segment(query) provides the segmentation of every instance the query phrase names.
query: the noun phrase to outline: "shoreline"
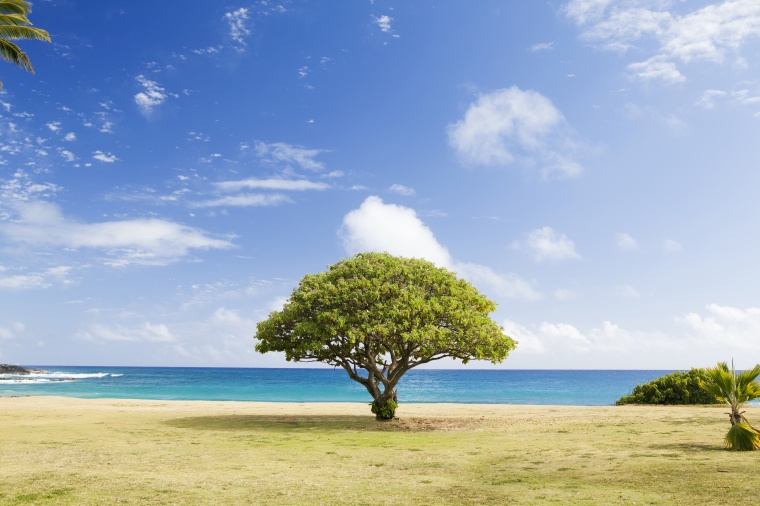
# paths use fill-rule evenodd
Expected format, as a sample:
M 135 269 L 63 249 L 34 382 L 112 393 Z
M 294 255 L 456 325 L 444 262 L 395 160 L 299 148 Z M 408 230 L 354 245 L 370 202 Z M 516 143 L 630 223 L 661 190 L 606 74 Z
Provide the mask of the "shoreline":
M 191 411 L 247 412 L 263 414 L 365 415 L 373 417 L 369 408 L 369 402 L 290 402 L 215 400 L 173 400 L 118 398 L 84 398 L 60 396 L 11 396 L 0 398 L 0 409 L 25 408 L 50 410 L 59 409 L 75 410 L 80 409 L 122 409 L 126 408 L 174 411 Z M 713 412 L 726 408 L 722 405 L 617 405 L 594 406 L 550 404 L 489 404 L 467 403 L 400 403 L 398 410 L 399 417 L 404 416 L 422 417 L 430 416 L 466 417 L 490 415 L 500 417 L 542 412 L 574 414 L 581 415 L 585 412 L 597 412 L 609 411 L 621 414 L 627 411 L 638 410 L 657 412 L 672 410 L 677 411 Z M 746 409 L 757 410 L 757 406 L 745 405 Z

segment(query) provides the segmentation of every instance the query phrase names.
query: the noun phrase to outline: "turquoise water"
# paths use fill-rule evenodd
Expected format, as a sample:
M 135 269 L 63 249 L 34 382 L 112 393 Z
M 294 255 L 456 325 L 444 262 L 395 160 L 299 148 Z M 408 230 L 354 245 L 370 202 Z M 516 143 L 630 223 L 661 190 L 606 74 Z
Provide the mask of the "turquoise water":
M 370 396 L 359 384 L 349 379 L 343 370 L 324 369 L 176 368 L 35 366 L 48 370 L 49 374 L 19 377 L 3 376 L 0 380 L 0 396 L 51 395 L 85 398 L 122 398 L 168 400 L 207 400 L 305 402 L 370 402 Z M 585 405 L 612 405 L 620 397 L 629 393 L 638 385 L 673 371 L 639 370 L 465 370 L 411 370 L 403 377 L 397 388 L 399 402 L 430 403 L 450 402 L 455 403 Z

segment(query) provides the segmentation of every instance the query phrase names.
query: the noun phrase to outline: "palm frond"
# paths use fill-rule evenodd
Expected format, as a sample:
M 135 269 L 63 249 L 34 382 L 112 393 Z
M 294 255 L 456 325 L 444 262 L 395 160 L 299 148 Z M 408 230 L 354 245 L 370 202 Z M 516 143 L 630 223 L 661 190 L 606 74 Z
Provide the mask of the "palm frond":
M 725 437 L 725 442 L 726 446 L 734 450 L 743 451 L 748 451 L 760 449 L 760 433 L 753 429 L 747 423 L 739 423 L 732 426 Z
M 0 38 L 0 58 L 15 64 L 20 67 L 33 73 L 34 70 L 28 56 L 22 51 L 20 47 L 11 42 Z
M 729 370 L 726 362 L 719 362 L 715 368 L 708 368 L 706 371 L 710 381 L 699 383 L 702 388 L 716 397 L 719 401 L 731 404 L 732 391 L 734 393 L 734 378 Z
M 0 13 L 9 14 L 19 14 L 23 15 L 31 12 L 31 5 L 28 1 L 24 0 L 0 0 Z
M 0 39 L 25 39 L 50 41 L 50 37 L 47 31 L 35 27 L 11 25 L 0 25 Z
M 760 376 L 760 363 L 752 369 L 743 371 L 737 375 L 736 384 L 737 384 L 738 396 L 743 400 L 740 402 L 746 402 L 760 397 L 760 384 L 755 381 L 758 376 Z
M 31 23 L 26 16 L 19 14 L 6 14 L 0 13 L 0 25 L 30 25 Z

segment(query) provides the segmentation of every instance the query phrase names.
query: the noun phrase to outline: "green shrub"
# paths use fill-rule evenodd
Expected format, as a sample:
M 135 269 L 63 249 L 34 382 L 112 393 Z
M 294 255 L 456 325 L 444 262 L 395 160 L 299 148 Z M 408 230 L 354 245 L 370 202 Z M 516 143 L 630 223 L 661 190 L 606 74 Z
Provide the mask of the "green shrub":
M 714 396 L 701 389 L 699 385 L 700 381 L 708 380 L 706 370 L 701 368 L 694 368 L 685 372 L 678 371 L 661 377 L 644 384 L 636 386 L 631 394 L 620 398 L 615 405 L 634 404 L 667 404 L 672 405 L 681 404 L 717 404 L 718 402 Z

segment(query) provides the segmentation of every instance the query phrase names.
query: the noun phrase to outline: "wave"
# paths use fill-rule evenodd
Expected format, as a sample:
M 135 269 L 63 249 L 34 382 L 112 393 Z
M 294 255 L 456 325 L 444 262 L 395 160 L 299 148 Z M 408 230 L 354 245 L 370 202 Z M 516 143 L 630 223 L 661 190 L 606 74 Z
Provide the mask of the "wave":
M 109 373 L 80 373 L 58 372 L 48 372 L 46 373 L 33 373 L 23 376 L 29 378 L 68 379 L 102 378 L 112 375 Z
M 108 377 L 120 377 L 124 374 L 99 372 L 97 373 L 74 373 L 62 371 L 56 372 L 45 372 L 33 373 L 26 375 L 3 374 L 0 378 L 0 384 L 39 383 L 62 382 L 69 382 L 81 379 L 96 379 Z
M 51 378 L 34 378 L 19 376 L 13 377 L 4 377 L 0 378 L 0 384 L 13 384 L 36 383 L 41 383 L 64 382 L 72 382 L 76 380 L 73 378 L 61 378 L 57 379 Z

